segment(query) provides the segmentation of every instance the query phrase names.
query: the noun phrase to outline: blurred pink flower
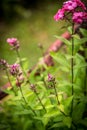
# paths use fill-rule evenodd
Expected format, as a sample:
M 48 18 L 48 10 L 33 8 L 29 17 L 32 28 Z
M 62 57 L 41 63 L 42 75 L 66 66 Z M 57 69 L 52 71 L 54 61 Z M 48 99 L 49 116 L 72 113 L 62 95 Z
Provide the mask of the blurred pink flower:
M 83 2 L 80 1 L 82 0 L 73 0 L 71 1 L 75 1 L 79 7 L 80 7 L 84 10 L 86 10 L 86 7 Z
M 63 7 L 64 10 L 67 11 L 71 11 L 75 10 L 78 5 L 76 1 L 75 3 L 75 0 L 70 0 L 66 2 L 64 2 Z
M 75 12 L 73 15 L 72 19 L 74 23 L 81 24 L 83 23 L 81 22 L 87 21 L 87 13 L 85 12 Z
M 56 21 L 60 20 L 64 18 L 64 10 L 63 9 L 59 9 L 57 13 L 55 14 L 54 19 Z
M 62 8 L 58 10 L 58 12 L 54 15 L 54 19 L 55 21 L 61 20 L 65 18 L 67 18 L 67 14 L 70 13 L 73 15 L 73 13 L 75 13 L 76 11 L 79 11 L 75 9 L 78 9 L 78 7 L 80 7 L 80 9 L 84 11 L 86 10 L 86 6 L 84 5 L 84 3 L 81 2 L 81 0 L 68 0 L 68 1 L 64 2 L 64 4 L 63 4 Z M 81 17 L 81 13 L 80 16 L 78 20 L 76 19 L 76 15 L 79 15 L 77 14 L 75 15 L 75 16 L 72 17 L 75 17 L 75 20 L 72 20 L 75 21 L 76 23 L 82 23 L 83 20 L 81 20 L 82 17 Z M 65 17 L 66 16 L 66 17 Z M 74 19 L 74 18 L 73 19 Z
M 14 46 L 14 44 L 16 44 L 18 40 L 16 39 L 18 38 L 8 38 L 7 41 L 8 44 L 9 42 L 9 45 Z
M 13 75 L 17 75 L 19 72 L 19 64 L 18 64 L 14 63 L 16 64 L 10 65 L 10 73 Z
M 48 82 L 54 81 L 56 79 L 50 74 L 48 74 Z

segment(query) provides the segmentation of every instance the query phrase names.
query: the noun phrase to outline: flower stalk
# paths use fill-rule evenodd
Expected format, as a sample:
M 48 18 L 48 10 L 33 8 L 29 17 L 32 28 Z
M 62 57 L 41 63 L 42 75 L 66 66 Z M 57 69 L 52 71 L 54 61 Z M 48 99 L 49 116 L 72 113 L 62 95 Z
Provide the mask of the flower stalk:
M 45 111 L 46 112 L 47 112 L 45 107 L 42 102 L 37 92 L 36 87 L 33 83 L 32 85 L 31 83 L 30 88 L 35 94 L 42 107 Z
M 45 111 L 46 112 L 47 112 L 46 109 L 41 100 L 40 97 L 39 97 L 37 92 L 34 93 L 36 94 L 38 101 L 39 99 L 39 101 L 41 105 Z
M 8 72 L 7 68 L 5 69 L 7 77 L 11 87 L 12 87 L 13 93 L 14 91 L 15 97 L 17 95 L 15 90 L 11 82 Z
M 55 92 L 55 96 L 57 100 L 57 104 L 60 105 L 60 103 L 57 92 L 56 87 L 54 81 L 53 83 L 53 87 Z
M 74 31 L 74 23 L 72 23 L 72 39 L 71 37 L 72 41 L 72 49 L 71 53 L 72 57 L 71 62 L 71 78 L 72 88 L 71 93 L 73 97 L 74 94 L 74 58 L 73 60 L 74 52 L 74 37 L 73 39 Z M 73 110 L 73 98 L 72 100 L 71 109 L 71 114 Z
M 27 79 L 28 83 L 31 84 L 26 73 L 23 68 L 23 66 L 20 55 L 19 51 L 16 49 L 17 57 L 18 55 L 20 65 L 22 70 L 24 74 Z
M 24 96 L 21 85 L 20 84 L 19 79 L 17 77 L 17 82 L 18 82 L 20 86 L 19 87 L 21 95 L 25 103 L 34 114 L 36 116 L 37 115 L 35 111 L 32 109 L 30 105 L 29 106 Z

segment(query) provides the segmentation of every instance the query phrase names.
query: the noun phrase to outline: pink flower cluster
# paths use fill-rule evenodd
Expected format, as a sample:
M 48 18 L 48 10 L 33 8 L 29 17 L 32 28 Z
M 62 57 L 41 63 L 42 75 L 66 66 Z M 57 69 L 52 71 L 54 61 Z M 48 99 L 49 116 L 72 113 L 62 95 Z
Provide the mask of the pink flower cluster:
M 55 20 L 57 21 L 64 18 L 64 10 L 63 9 L 59 9 L 55 16 L 54 17 Z
M 66 2 L 64 2 L 63 7 L 61 9 L 60 8 L 56 14 L 55 13 L 54 19 L 57 21 L 64 19 L 66 16 L 67 18 L 67 14 L 71 13 L 72 17 L 72 21 L 75 23 L 81 24 L 83 21 L 87 21 L 87 13 L 85 12 L 86 8 L 85 5 L 80 1 L 82 0 L 69 0 Z M 81 12 L 77 9 L 83 10 L 83 12 Z
M 8 44 L 14 48 L 12 49 L 18 49 L 19 47 L 19 40 L 18 42 L 17 38 L 8 38 L 7 41 L 7 43 L 10 43 Z
M 18 64 L 14 63 L 16 64 L 10 65 L 10 73 L 15 76 L 16 75 L 19 73 L 19 64 Z
M 16 45 L 17 39 L 18 38 L 8 38 L 7 41 L 8 44 L 9 42 L 9 45 L 14 46 L 15 43 Z
M 74 13 L 72 18 L 74 23 L 76 23 L 80 24 L 84 21 L 87 21 L 87 13 L 83 12 L 76 12 Z
M 54 81 L 56 79 L 50 74 L 48 74 L 48 82 Z

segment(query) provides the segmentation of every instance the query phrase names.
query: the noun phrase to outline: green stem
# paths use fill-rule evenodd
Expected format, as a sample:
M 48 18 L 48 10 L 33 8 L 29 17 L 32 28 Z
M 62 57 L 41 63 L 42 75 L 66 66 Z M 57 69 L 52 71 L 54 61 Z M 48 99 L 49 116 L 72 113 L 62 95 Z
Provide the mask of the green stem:
M 71 67 L 72 80 L 72 96 L 74 94 L 74 90 L 73 86 L 74 80 L 74 62 L 73 58 L 74 52 L 74 40 L 73 36 L 74 32 L 74 24 L 72 24 L 72 54 Z
M 46 83 L 44 78 L 43 81 L 43 82 L 46 89 L 48 88 Z
M 38 95 L 38 94 L 35 90 L 34 92 L 36 95 L 41 105 L 45 111 L 46 112 L 47 112 L 45 107 L 42 102 Z
M 87 67 L 86 65 L 85 72 L 85 78 L 84 87 L 85 85 L 84 90 L 84 94 L 86 97 L 87 93 Z M 87 47 L 86 43 L 87 45 L 87 41 L 84 45 L 84 49 L 85 57 L 85 62 L 87 62 L 87 54 L 86 53 Z
M 85 79 L 85 92 L 84 93 L 86 97 L 87 94 L 87 68 L 86 66 L 86 70 Z
M 29 108 L 30 110 L 31 108 L 31 110 L 34 114 L 36 117 L 36 112 L 30 107 L 32 106 L 29 106 L 24 96 L 21 86 L 19 87 L 20 89 L 20 91 L 23 99 L 25 103 Z
M 53 83 L 53 87 L 54 87 L 55 94 L 57 101 L 58 105 L 60 105 L 60 104 L 57 92 L 56 88 L 55 83 Z
M 74 91 L 74 85 L 73 87 L 74 79 L 74 58 L 73 60 L 74 52 L 74 40 L 73 36 L 74 32 L 74 23 L 72 23 L 72 49 L 71 56 L 72 54 L 71 65 L 71 77 L 72 89 L 72 93 L 71 91 L 73 97 Z M 72 99 L 71 110 L 71 114 L 73 110 L 73 101 Z
M 6 74 L 11 87 L 12 87 L 12 89 L 15 95 L 16 95 L 16 93 L 12 84 L 9 76 L 8 71 L 9 70 L 5 69 L 6 70 Z
M 17 56 L 18 56 L 20 65 L 23 72 L 28 81 L 29 84 L 31 84 L 26 73 L 23 68 L 23 65 L 21 59 L 20 54 L 18 50 L 16 50 Z

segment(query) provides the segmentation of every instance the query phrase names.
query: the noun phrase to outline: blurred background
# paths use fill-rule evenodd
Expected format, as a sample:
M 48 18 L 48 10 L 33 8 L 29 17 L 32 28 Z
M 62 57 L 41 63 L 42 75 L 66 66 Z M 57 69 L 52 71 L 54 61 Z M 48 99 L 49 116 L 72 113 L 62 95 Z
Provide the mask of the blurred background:
M 0 58 L 4 58 L 9 61 L 7 62 L 13 63 L 15 60 L 15 55 L 13 51 L 10 51 L 10 48 L 6 42 L 6 39 L 10 37 L 16 37 L 19 39 L 21 46 L 21 54 L 23 57 L 27 57 L 30 62 L 30 66 L 31 66 L 37 62 L 37 60 L 41 53 L 37 45 L 39 44 L 43 44 L 45 51 L 53 41 L 55 41 L 54 35 L 56 34 L 60 34 L 64 31 L 60 29 L 62 25 L 61 21 L 60 23 L 55 22 L 53 18 L 54 15 L 57 11 L 59 7 L 62 2 L 57 0 L 46 0 L 42 1 L 38 0 L 0 0 Z
M 26 57 L 29 63 L 29 69 L 34 65 L 37 63 L 39 57 L 41 57 L 41 51 L 38 47 L 38 44 L 42 44 L 44 48 L 44 51 L 48 50 L 46 49 L 57 39 L 53 36 L 56 35 L 60 35 L 66 30 L 61 28 L 63 27 L 61 26 L 65 25 L 64 21 L 56 22 L 54 21 L 53 17 L 59 8 L 61 8 L 63 0 L 43 0 L 45 1 L 37 0 L 0 0 L 0 58 L 2 58 L 8 61 L 9 65 L 10 64 L 14 63 L 16 59 L 16 55 L 14 51 L 10 50 L 10 46 L 6 43 L 6 39 L 12 37 L 17 37 L 20 42 L 21 47 L 20 49 L 21 57 Z M 3 84 L 2 79 L 2 74 L 0 74 L 0 82 L 1 86 Z
M 26 57 L 29 63 L 29 69 L 38 62 L 38 58 L 42 56 L 41 51 L 38 47 L 38 44 L 42 44 L 44 48 L 44 51 L 48 50 L 46 49 L 57 39 L 53 36 L 55 35 L 59 35 L 64 31 L 61 28 L 63 24 L 62 22 L 57 23 L 57 22 L 54 21 L 53 17 L 57 11 L 60 6 L 62 5 L 62 1 L 60 0 L 43 0 L 45 1 L 37 0 L 0 0 L 0 58 L 2 58 L 8 61 L 9 64 L 13 64 L 16 60 L 16 55 L 15 51 L 10 50 L 10 46 L 6 43 L 6 39 L 12 37 L 17 37 L 20 42 L 20 49 L 21 57 Z M 2 85 L 4 81 L 2 81 L 2 72 L 0 72 L 0 84 Z

